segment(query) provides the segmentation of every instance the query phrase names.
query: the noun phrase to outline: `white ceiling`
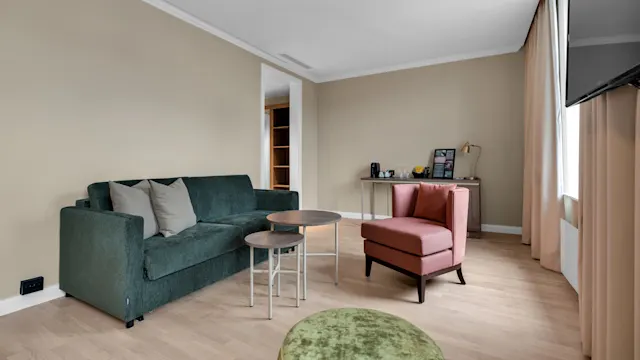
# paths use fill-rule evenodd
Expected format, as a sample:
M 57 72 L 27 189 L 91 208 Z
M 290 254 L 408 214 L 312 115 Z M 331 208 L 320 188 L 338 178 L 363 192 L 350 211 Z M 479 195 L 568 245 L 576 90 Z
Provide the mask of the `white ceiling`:
M 314 81 L 320 82 L 446 62 L 518 51 L 523 44 L 539 0 L 296 0 L 144 0 L 245 48 Z M 312 68 L 307 69 L 283 58 L 279 54 L 287 54 Z
M 286 74 L 279 71 L 276 70 L 272 71 L 263 71 L 262 75 L 263 77 L 263 83 L 265 94 L 265 98 L 269 98 L 280 97 L 289 95 L 290 87 L 290 77 Z

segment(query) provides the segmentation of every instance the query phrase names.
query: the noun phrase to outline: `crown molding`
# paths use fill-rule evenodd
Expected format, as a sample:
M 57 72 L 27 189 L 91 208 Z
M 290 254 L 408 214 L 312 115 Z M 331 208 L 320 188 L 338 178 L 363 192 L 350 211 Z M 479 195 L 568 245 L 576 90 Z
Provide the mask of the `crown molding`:
M 177 18 L 205 31 L 261 58 L 285 69 L 297 75 L 313 82 L 317 82 L 317 80 L 312 74 L 296 65 L 292 65 L 245 42 L 231 35 L 195 16 L 164 0 L 141 0 L 144 2 Z
M 385 67 L 367 70 L 359 70 L 335 75 L 319 76 L 317 82 L 322 83 L 358 77 L 385 73 L 440 64 L 467 60 L 518 52 L 522 46 L 522 44 L 518 44 L 502 48 L 486 51 L 462 54 L 445 57 L 429 59 L 420 61 Z

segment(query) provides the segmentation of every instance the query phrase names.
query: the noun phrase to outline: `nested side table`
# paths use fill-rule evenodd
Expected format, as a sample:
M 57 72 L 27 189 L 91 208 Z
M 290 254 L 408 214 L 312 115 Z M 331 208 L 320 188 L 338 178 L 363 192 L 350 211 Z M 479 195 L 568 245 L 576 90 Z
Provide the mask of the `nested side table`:
M 274 278 L 277 274 L 277 290 L 276 295 L 280 296 L 280 273 L 296 274 L 296 307 L 299 307 L 300 291 L 300 257 L 299 246 L 304 240 L 303 235 L 289 232 L 269 231 L 263 231 L 251 234 L 245 237 L 244 241 L 250 248 L 250 306 L 253 307 L 254 303 L 254 273 L 268 273 L 268 319 L 272 319 L 272 308 L 273 286 Z M 281 269 L 280 253 L 282 248 L 295 247 L 296 247 L 297 261 L 296 270 L 289 270 Z M 268 270 L 254 270 L 254 248 L 268 249 Z M 277 250 L 277 263 L 274 268 L 274 250 Z
M 274 213 L 267 216 L 267 220 L 273 225 L 295 226 L 299 226 L 303 227 L 303 239 L 302 250 L 303 254 L 302 263 L 303 282 L 302 299 L 307 300 L 307 256 L 327 256 L 334 257 L 335 261 L 335 270 L 334 279 L 335 285 L 338 285 L 339 244 L 339 238 L 338 234 L 339 222 L 342 218 L 341 215 L 333 212 L 317 210 L 292 210 L 288 211 Z M 334 252 L 330 253 L 307 253 L 307 227 L 312 226 L 330 225 L 333 224 L 335 228 L 334 238 L 335 244 Z M 296 254 L 298 253 L 298 249 L 296 249 Z

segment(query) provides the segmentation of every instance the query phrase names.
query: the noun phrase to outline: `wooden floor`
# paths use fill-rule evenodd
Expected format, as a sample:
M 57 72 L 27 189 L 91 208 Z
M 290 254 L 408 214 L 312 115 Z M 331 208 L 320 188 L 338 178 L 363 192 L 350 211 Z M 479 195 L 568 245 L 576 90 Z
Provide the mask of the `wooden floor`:
M 127 330 L 123 323 L 72 298 L 62 298 L 0 318 L 0 359 L 36 359 L 275 359 L 284 336 L 295 323 L 307 316 L 325 309 L 341 307 L 363 307 L 381 310 L 405 318 L 420 327 L 440 345 L 447 359 L 453 360 L 480 359 L 486 360 L 547 359 L 568 360 L 581 359 L 579 333 L 577 296 L 561 275 L 543 269 L 529 255 L 530 248 L 520 244 L 518 237 L 490 234 L 479 240 L 470 239 L 463 268 L 467 286 L 458 285 L 455 272 L 444 275 L 427 284 L 426 303 L 418 304 L 414 280 L 374 263 L 370 281 L 363 276 L 365 265 L 358 221 L 342 220 L 341 229 L 340 285 L 333 285 L 333 259 L 323 257 L 309 258 L 309 298 L 295 309 L 294 292 L 295 278 L 283 275 L 283 297 L 274 299 L 274 320 L 266 320 L 266 276 L 257 276 L 256 307 L 248 308 L 249 275 L 245 271 L 147 314 L 144 321 Z M 309 230 L 309 251 L 329 251 L 333 245 L 333 227 L 323 227 Z

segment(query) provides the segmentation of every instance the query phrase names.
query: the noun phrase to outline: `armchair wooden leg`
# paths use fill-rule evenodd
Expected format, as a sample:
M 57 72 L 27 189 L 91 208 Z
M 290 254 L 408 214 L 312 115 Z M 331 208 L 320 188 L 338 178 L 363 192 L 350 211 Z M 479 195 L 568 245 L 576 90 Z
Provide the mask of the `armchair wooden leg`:
M 373 261 L 371 257 L 367 256 L 366 257 L 366 277 L 370 277 L 372 264 Z
M 419 301 L 420 304 L 424 303 L 425 299 L 426 283 L 427 277 L 423 275 L 418 278 L 417 279 L 417 287 L 418 291 Z
M 458 268 L 456 272 L 460 282 L 462 285 L 466 285 L 465 279 L 464 279 L 462 271 L 462 268 Z
M 128 329 L 133 327 L 134 325 L 134 321 L 132 320 L 127 322 L 126 323 L 126 328 Z

